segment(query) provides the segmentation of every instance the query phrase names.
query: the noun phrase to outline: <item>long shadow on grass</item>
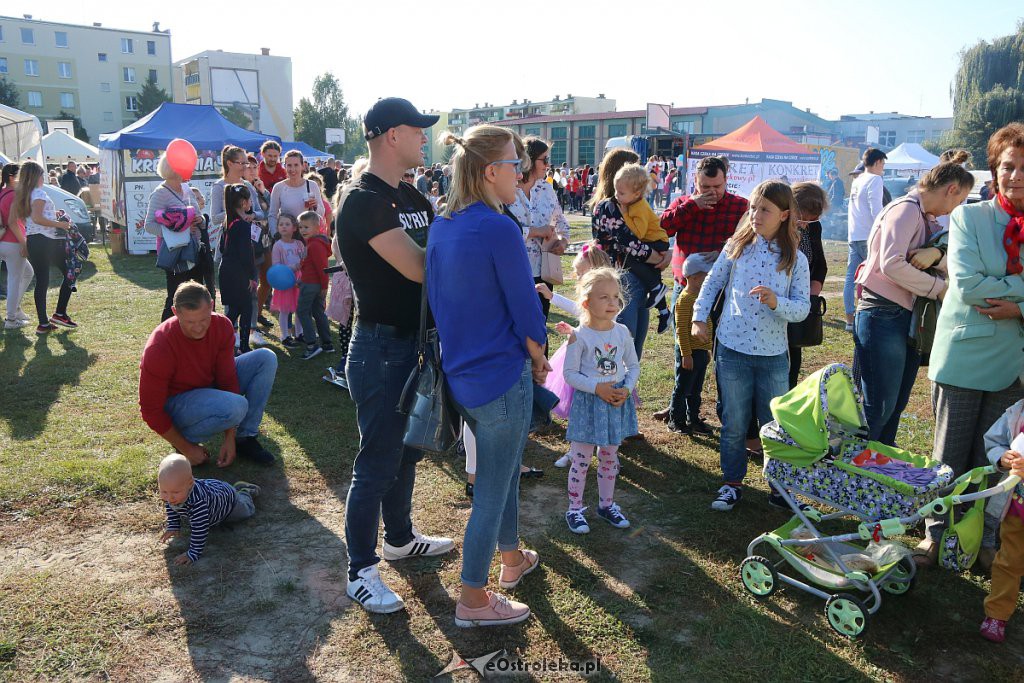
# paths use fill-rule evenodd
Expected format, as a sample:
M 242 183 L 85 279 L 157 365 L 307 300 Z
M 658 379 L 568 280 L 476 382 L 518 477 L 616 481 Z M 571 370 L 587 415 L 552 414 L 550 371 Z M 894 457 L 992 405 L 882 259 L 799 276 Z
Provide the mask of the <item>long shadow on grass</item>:
M 44 431 L 51 411 L 64 387 L 77 385 L 81 374 L 98 359 L 75 343 L 71 333 L 61 332 L 37 337 L 33 345 L 23 335 L 11 336 L 5 348 L 3 361 L 4 375 L 7 379 L 4 390 L 0 394 L 0 413 L 7 422 L 12 436 L 15 440 L 36 438 Z M 35 354 L 22 366 L 29 345 L 34 346 Z M 64 353 L 55 355 L 52 350 L 59 345 Z
M 141 255 L 117 255 L 111 254 L 109 258 L 112 270 L 119 276 L 144 289 L 166 291 L 166 273 L 156 266 L 155 254 Z
M 262 494 L 256 498 L 257 515 L 236 525 L 213 527 L 203 555 L 196 565 L 176 566 L 173 560 L 188 547 L 181 538 L 165 551 L 168 575 L 184 621 L 189 654 L 201 681 L 254 680 L 306 681 L 316 679 L 309 665 L 332 620 L 348 608 L 344 574 L 337 559 L 345 556 L 345 545 L 336 533 L 289 500 L 288 481 L 279 468 L 260 471 L 241 463 L 226 471 L 207 465 L 196 469 L 195 476 L 251 481 L 262 486 Z

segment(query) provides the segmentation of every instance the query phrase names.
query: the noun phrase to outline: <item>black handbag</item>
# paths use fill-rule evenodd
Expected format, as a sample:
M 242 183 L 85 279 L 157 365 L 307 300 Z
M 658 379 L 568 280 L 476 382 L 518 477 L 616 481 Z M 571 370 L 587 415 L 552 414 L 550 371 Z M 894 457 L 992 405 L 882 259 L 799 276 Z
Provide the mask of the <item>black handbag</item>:
M 911 320 L 911 325 L 908 337 L 908 345 L 919 353 L 921 357 L 920 367 L 927 367 L 929 363 L 929 358 L 936 332 L 938 316 L 941 308 L 941 300 L 918 296 L 915 300 Z M 934 247 L 939 245 L 948 234 L 946 229 L 936 234 L 926 243 L 925 247 Z M 935 268 L 930 268 L 925 271 L 933 276 L 938 274 Z
M 442 453 L 447 451 L 455 444 L 458 434 L 457 417 L 448 400 L 448 392 L 440 362 L 440 346 L 436 328 L 427 329 L 427 320 L 429 308 L 426 281 L 423 281 L 417 354 L 417 364 L 407 380 L 399 400 L 398 411 L 407 417 L 403 440 L 404 446 L 432 453 Z
M 788 342 L 791 347 L 806 348 L 821 345 L 823 341 L 823 318 L 827 311 L 826 301 L 822 296 L 810 295 L 810 309 L 808 315 L 803 321 L 795 323 L 788 323 Z

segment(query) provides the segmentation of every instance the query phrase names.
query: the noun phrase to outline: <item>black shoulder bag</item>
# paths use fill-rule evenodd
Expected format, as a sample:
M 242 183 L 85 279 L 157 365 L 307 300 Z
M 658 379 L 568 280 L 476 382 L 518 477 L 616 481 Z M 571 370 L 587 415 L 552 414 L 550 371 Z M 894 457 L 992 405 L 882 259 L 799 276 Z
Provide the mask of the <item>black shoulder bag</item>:
M 417 354 L 417 364 L 406 382 L 399 400 L 398 411 L 407 417 L 403 440 L 404 446 L 431 453 L 442 453 L 447 451 L 456 443 L 458 432 L 457 418 L 448 401 L 448 392 L 440 361 L 440 347 L 436 328 L 427 329 L 428 305 L 426 277 L 423 280 Z
M 930 353 L 934 340 L 941 303 L 940 299 L 932 299 L 922 296 L 916 296 L 914 303 L 908 340 L 908 345 L 920 354 L 922 367 L 928 367 Z M 947 234 L 948 230 L 942 230 L 935 235 L 925 244 L 923 248 L 939 247 L 942 240 Z M 924 271 L 936 276 L 936 269 L 930 268 Z

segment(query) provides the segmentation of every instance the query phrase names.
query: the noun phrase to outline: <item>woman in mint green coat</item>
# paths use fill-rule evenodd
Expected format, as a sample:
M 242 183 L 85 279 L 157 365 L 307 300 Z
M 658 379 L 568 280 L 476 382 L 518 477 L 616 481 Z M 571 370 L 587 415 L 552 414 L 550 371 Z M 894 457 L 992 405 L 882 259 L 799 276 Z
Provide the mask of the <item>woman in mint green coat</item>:
M 951 215 L 947 264 L 949 284 L 939 315 L 928 375 L 932 383 L 932 402 L 936 420 L 933 457 L 951 466 L 956 475 L 987 463 L 982 435 L 1009 407 L 1024 396 L 1020 378 L 1024 366 L 1024 282 L 1020 257 L 1024 234 L 1024 125 L 1015 122 L 997 131 L 988 142 L 988 160 L 998 194 L 991 200 L 959 207 Z M 915 553 L 919 565 L 934 564 L 946 520 L 930 519 L 927 523 L 927 534 Z M 979 561 L 987 570 L 994 558 L 998 519 L 987 516 Z

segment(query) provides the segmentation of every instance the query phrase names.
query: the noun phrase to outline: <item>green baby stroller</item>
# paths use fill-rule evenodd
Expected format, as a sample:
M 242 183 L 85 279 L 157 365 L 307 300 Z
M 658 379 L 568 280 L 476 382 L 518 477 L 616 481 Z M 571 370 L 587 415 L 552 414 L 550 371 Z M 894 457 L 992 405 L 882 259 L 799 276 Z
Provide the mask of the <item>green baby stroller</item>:
M 784 525 L 757 537 L 750 543 L 739 573 L 744 587 L 757 598 L 768 598 L 783 582 L 825 600 L 825 614 L 830 626 L 844 637 L 858 637 L 866 630 L 870 616 L 881 607 L 883 592 L 898 595 L 911 590 L 917 568 L 904 545 L 890 539 L 904 533 L 928 515 L 948 513 L 952 506 L 1010 491 L 1019 479 L 1011 476 L 996 487 L 965 495 L 968 485 L 982 483 L 995 467 L 977 468 L 954 480 L 951 468 L 936 461 L 868 440 L 862 400 L 848 368 L 837 363 L 812 374 L 791 391 L 772 401 L 773 422 L 763 426 L 760 434 L 765 454 L 764 474 L 770 485 L 787 503 L 795 515 Z M 852 517 L 859 519 L 855 532 L 828 535 L 818 530 L 820 525 Z M 828 514 L 797 502 L 796 494 L 838 511 Z

